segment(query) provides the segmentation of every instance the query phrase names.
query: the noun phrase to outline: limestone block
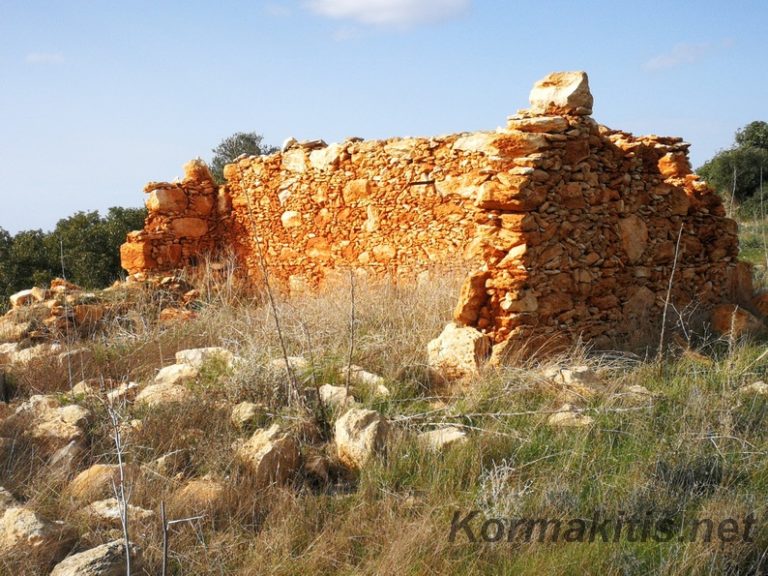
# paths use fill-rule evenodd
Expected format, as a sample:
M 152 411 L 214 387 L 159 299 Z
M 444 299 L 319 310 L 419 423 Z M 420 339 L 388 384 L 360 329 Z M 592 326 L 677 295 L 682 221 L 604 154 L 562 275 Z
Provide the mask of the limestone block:
M 181 213 L 187 208 L 187 193 L 180 187 L 178 188 L 164 188 L 151 191 L 145 203 L 146 207 L 149 212 L 166 213 Z
M 438 338 L 431 341 L 428 345 L 428 364 L 447 380 L 455 380 L 478 374 L 480 368 L 487 359 L 491 350 L 489 338 L 474 328 L 468 327 L 460 327 L 454 323 L 449 323 Z
M 588 115 L 592 114 L 593 98 L 590 89 L 586 72 L 555 72 L 536 82 L 530 94 L 529 99 L 531 106 L 530 111 L 535 114 L 550 115 Z
M 171 224 L 171 229 L 174 235 L 181 238 L 198 238 L 207 234 L 208 232 L 208 225 L 206 221 L 199 218 L 188 217 L 174 219 Z

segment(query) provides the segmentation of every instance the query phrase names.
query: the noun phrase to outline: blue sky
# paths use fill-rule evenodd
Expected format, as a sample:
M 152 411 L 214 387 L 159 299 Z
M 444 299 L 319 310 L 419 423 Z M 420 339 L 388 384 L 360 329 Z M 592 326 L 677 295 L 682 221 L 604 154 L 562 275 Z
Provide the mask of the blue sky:
M 142 205 L 144 182 L 179 177 L 182 164 L 197 155 L 209 160 L 211 148 L 234 131 L 260 131 L 268 143 L 280 144 L 285 138 L 339 140 L 351 135 L 367 138 L 428 135 L 496 128 L 518 109 L 526 107 L 531 84 L 553 70 L 587 70 L 595 99 L 594 116 L 602 124 L 640 134 L 682 135 L 691 145 L 694 166 L 732 144 L 734 130 L 753 120 L 767 120 L 768 80 L 763 64 L 768 52 L 768 1 L 627 1 L 358 0 L 172 1 L 0 0 L 0 226 L 12 232 L 33 228 L 51 229 L 58 219 L 78 211 Z

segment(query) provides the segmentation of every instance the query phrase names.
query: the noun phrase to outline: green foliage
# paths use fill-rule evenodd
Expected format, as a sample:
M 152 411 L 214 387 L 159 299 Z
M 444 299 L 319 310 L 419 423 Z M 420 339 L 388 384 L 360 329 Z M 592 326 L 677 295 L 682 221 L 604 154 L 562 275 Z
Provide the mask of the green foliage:
M 733 198 L 740 203 L 746 201 L 759 193 L 763 173 L 768 173 L 768 123 L 760 121 L 754 121 L 737 131 L 735 137 L 735 146 L 730 149 L 721 151 L 696 171 L 725 198 Z
M 8 296 L 21 289 L 48 284 L 51 279 L 64 273 L 68 280 L 87 288 L 104 287 L 118 278 L 121 272 L 119 249 L 129 231 L 141 228 L 146 216 L 146 209 L 112 207 L 104 218 L 96 211 L 80 212 L 58 221 L 53 231 L 31 230 L 22 231 L 13 236 L 0 227 L 0 309 L 6 305 Z
M 768 150 L 768 123 L 761 121 L 753 121 L 736 132 L 735 140 L 738 147 L 754 147 Z
M 254 132 L 238 132 L 226 138 L 215 148 L 212 151 L 214 155 L 210 164 L 211 172 L 216 182 L 220 184 L 224 182 L 223 170 L 225 165 L 232 162 L 241 155 L 266 155 L 277 151 L 279 148 L 269 145 L 263 144 L 263 136 Z

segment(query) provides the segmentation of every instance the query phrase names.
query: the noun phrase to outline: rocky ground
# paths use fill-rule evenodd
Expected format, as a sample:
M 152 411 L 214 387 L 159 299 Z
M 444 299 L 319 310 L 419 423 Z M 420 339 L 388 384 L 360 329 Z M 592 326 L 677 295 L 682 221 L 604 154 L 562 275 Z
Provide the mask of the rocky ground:
M 18 294 L 0 324 L 0 574 L 124 574 L 128 554 L 132 574 L 159 574 L 164 561 L 172 574 L 390 574 L 585 573 L 599 569 L 608 574 L 759 573 L 768 541 L 763 493 L 768 481 L 764 416 L 768 407 L 765 344 L 734 338 L 677 340 L 664 362 L 624 353 L 595 353 L 575 348 L 567 355 L 514 367 L 478 366 L 472 339 L 460 334 L 429 343 L 444 327 L 459 279 L 446 277 L 426 286 L 359 285 L 353 299 L 345 288 L 268 305 L 260 295 L 243 293 L 232 278 L 214 271 L 199 279 L 173 277 L 119 284 L 105 291 L 87 292 L 62 280 Z M 590 515 L 597 509 L 628 515 L 663 513 L 681 523 L 685 517 L 758 518 L 751 543 L 618 542 L 576 545 L 529 542 L 472 542 L 465 530 L 450 541 L 453 514 L 478 510 L 485 518 L 542 517 L 565 519 Z M 434 369 L 435 360 L 456 349 L 469 374 L 452 384 Z M 469 532 L 481 533 L 481 520 Z

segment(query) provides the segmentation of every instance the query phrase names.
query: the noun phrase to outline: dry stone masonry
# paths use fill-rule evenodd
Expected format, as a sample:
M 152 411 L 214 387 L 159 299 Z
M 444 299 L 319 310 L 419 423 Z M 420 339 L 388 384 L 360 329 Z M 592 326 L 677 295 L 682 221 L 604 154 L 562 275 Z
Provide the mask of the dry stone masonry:
M 256 283 L 264 262 L 273 278 L 292 290 L 318 286 L 353 269 L 360 273 L 410 278 L 449 268 L 468 272 L 454 314 L 457 327 L 473 327 L 487 339 L 496 355 L 525 346 L 569 344 L 580 339 L 606 347 L 629 341 L 660 320 L 673 268 L 671 299 L 677 309 L 706 311 L 725 302 L 749 306 L 752 295 L 750 266 L 738 261 L 737 224 L 726 216 L 719 197 L 690 170 L 687 142 L 671 137 L 638 137 L 600 125 L 591 118 L 593 102 L 585 72 L 553 73 L 532 88 L 530 108 L 510 117 L 504 129 L 427 138 L 399 138 L 380 141 L 347 140 L 337 144 L 288 141 L 281 152 L 262 157 L 244 157 L 225 168 L 226 183 L 217 189 L 202 161 L 191 162 L 181 183 L 149 183 L 148 216 L 144 230 L 131 233 L 122 249 L 123 266 L 131 273 L 154 273 L 188 265 L 207 252 L 231 250 Z

